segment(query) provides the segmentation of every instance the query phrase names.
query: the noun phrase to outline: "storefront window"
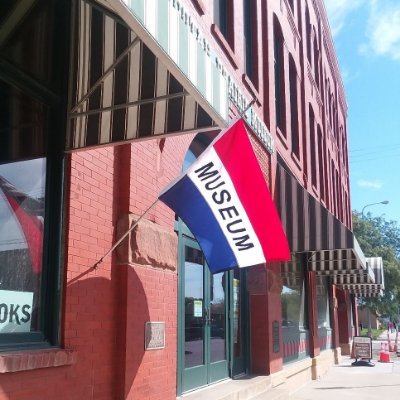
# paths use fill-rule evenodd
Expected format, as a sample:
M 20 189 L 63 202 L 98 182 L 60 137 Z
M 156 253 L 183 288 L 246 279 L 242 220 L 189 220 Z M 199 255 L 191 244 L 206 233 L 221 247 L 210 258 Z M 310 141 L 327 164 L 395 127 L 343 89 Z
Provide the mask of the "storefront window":
M 0 352 L 22 348 L 55 346 L 59 343 L 60 285 L 62 195 L 68 78 L 69 19 L 71 3 L 60 1 L 28 1 L 19 0 L 2 2 L 0 6 L 0 24 L 1 28 L 0 53 L 1 62 L 0 69 Z
M 332 331 L 330 321 L 329 294 L 329 277 L 323 276 L 317 276 L 316 288 L 317 300 L 318 322 L 318 333 L 320 348 L 321 351 L 331 348 L 332 338 Z
M 328 277 L 319 276 L 321 277 L 317 277 L 317 298 L 318 320 L 318 327 L 329 328 L 330 326 L 329 304 L 328 287 Z
M 45 159 L 41 158 L 33 160 L 17 162 L 0 165 L 0 306 L 0 333 L 25 332 L 39 330 L 40 289 L 42 267 L 43 241 L 43 226 L 44 222 L 46 166 Z
M 293 276 L 285 278 L 282 293 L 282 326 L 285 328 L 305 328 L 305 300 L 304 279 L 300 276 Z
M 281 296 L 282 306 L 282 324 L 283 346 L 283 362 L 286 363 L 303 359 L 309 355 L 309 345 L 308 324 L 306 302 L 306 289 L 304 269 L 301 262 L 299 260 L 289 263 L 285 263 L 282 272 L 282 292 Z

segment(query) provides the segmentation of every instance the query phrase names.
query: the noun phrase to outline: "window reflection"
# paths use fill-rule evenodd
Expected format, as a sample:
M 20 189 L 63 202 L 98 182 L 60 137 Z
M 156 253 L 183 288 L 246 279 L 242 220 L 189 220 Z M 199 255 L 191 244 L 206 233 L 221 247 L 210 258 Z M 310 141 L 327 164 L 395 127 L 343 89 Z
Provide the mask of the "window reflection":
M 234 353 L 235 357 L 240 357 L 242 354 L 242 340 L 240 320 L 241 318 L 240 312 L 241 308 L 241 304 L 240 281 L 240 270 L 236 268 L 234 271 L 233 288 L 233 329 L 234 349 Z
M 305 314 L 305 291 L 304 274 L 302 271 L 301 264 L 291 263 L 289 264 L 289 269 L 282 273 L 282 279 L 283 283 L 281 299 L 282 301 L 282 324 L 283 328 L 292 328 L 297 330 L 306 327 Z
M 328 287 L 328 277 L 318 276 L 317 279 L 317 288 L 316 286 L 317 294 L 317 298 L 318 320 L 318 328 L 329 328 L 330 326 L 329 304 Z
M 203 321 L 204 311 L 204 292 L 203 285 L 204 263 L 201 251 L 187 246 L 185 248 L 185 368 L 193 367 L 204 364 L 204 325 Z
M 0 299 L 0 333 L 21 332 L 27 332 L 38 329 L 39 321 L 40 287 L 42 264 L 44 212 L 45 205 L 44 196 L 46 175 L 45 171 L 46 165 L 45 159 L 37 159 L 24 161 L 0 165 Z
M 226 273 L 223 272 L 211 275 L 211 295 L 210 308 L 211 316 L 210 320 L 211 350 L 211 362 L 221 361 L 226 359 L 226 344 L 225 346 L 226 334 L 225 302 L 226 300 L 225 295 L 226 277 Z

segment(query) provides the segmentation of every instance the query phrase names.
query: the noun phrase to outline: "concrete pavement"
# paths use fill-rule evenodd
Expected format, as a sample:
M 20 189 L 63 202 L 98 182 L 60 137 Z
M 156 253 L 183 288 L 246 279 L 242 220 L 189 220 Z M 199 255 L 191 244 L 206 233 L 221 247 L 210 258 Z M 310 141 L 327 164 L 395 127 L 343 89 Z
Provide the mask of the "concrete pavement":
M 289 399 L 296 400 L 339 400 L 344 400 L 348 399 L 357 400 L 388 398 L 398 398 L 400 395 L 400 359 L 395 352 L 390 353 L 392 362 L 386 363 L 379 362 L 379 354 L 381 347 L 381 343 L 387 343 L 387 334 L 385 331 L 379 339 L 373 342 L 373 359 L 374 367 L 365 366 L 361 367 L 352 366 L 353 359 L 349 357 L 342 357 L 341 364 L 331 367 L 327 374 L 319 380 L 310 382 L 291 395 Z M 395 337 L 395 333 L 390 333 L 392 344 Z

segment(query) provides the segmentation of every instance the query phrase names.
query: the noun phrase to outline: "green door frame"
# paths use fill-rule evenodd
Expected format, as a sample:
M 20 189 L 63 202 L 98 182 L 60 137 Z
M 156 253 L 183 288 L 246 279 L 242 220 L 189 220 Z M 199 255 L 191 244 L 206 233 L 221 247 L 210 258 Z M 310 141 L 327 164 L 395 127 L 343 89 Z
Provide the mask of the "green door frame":
M 194 367 L 185 370 L 185 256 L 185 247 L 189 246 L 199 250 L 199 246 L 184 223 L 179 220 L 176 224 L 179 239 L 178 276 L 178 346 L 177 391 L 178 395 L 193 389 L 227 378 L 245 374 L 248 367 L 248 359 L 247 355 L 249 350 L 248 333 L 248 322 L 246 318 L 248 307 L 248 297 L 246 292 L 245 271 L 241 270 L 235 271 L 239 274 L 240 302 L 240 320 L 238 321 L 241 340 L 241 349 L 239 358 L 234 356 L 234 298 L 235 294 L 233 289 L 234 271 L 226 272 L 225 283 L 227 290 L 225 305 L 226 321 L 225 325 L 226 339 L 225 344 L 226 360 L 213 363 L 210 362 L 210 346 L 211 324 L 207 323 L 204 330 L 204 366 Z M 204 285 L 203 292 L 204 299 L 203 314 L 205 310 L 204 304 L 209 310 L 210 294 L 209 285 Z M 204 262 L 203 281 L 210 282 L 211 273 Z

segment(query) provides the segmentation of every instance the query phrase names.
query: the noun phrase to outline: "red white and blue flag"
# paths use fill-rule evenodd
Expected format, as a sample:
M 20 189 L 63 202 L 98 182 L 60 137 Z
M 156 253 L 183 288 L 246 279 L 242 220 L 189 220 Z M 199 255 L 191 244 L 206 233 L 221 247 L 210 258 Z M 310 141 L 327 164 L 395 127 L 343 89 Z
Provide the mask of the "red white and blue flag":
M 229 128 L 221 133 L 189 168 L 186 172 L 174 181 L 161 192 L 159 199 L 175 211 L 192 232 L 201 247 L 210 269 L 214 273 L 238 267 L 246 267 L 267 262 L 290 260 L 290 250 L 280 220 L 251 144 L 243 120 L 238 120 Z

